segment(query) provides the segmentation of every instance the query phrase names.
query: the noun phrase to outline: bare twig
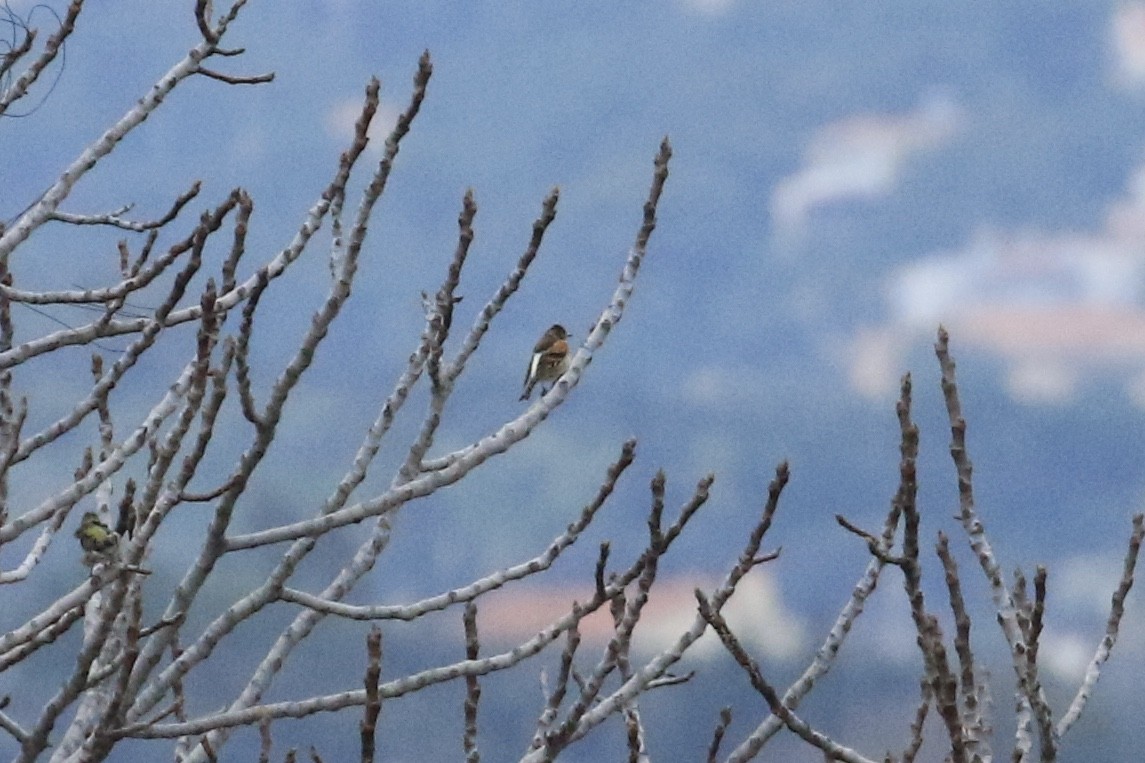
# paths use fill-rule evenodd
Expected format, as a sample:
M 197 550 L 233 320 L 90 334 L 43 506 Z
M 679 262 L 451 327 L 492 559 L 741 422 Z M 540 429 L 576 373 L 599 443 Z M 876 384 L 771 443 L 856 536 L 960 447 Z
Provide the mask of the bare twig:
M 547 734 L 550 730 L 568 690 L 568 683 L 573 671 L 573 661 L 580 642 L 580 633 L 575 624 L 566 632 L 566 645 L 561 654 L 559 671 L 556 685 L 551 692 L 546 690 L 546 701 L 545 706 L 537 722 L 536 729 L 529 749 L 540 749 L 544 744 Z M 602 590 L 597 598 L 604 600 L 606 593 Z
M 902 763 L 913 763 L 923 743 L 923 731 L 930 705 L 933 700 L 933 689 L 930 681 L 924 677 L 920 682 L 920 689 L 921 699 L 914 720 L 910 726 L 911 738 L 902 755 Z
M 962 723 L 967 752 L 971 759 L 976 755 L 984 759 L 990 756 L 984 717 L 985 708 L 980 695 L 980 685 L 975 674 L 975 663 L 970 641 L 971 621 L 963 598 L 957 564 L 950 551 L 948 537 L 940 531 L 936 551 L 943 565 L 950 604 L 955 623 L 954 644 L 960 667 L 960 688 Z
M 477 714 L 481 692 L 477 676 L 468 674 L 465 678 L 466 694 L 463 708 L 464 716 L 463 748 L 467 763 L 479 763 L 480 755 L 477 743 Z M 476 661 L 479 657 L 479 644 L 476 618 L 477 614 L 476 605 L 469 601 L 465 608 L 463 618 L 467 661 Z
M 381 708 L 381 703 L 378 687 L 380 683 L 380 669 L 382 653 L 382 634 L 380 629 L 374 626 L 367 637 L 367 667 L 364 680 L 365 698 L 364 717 L 360 724 L 361 763 L 373 763 L 376 751 L 376 730 Z
M 730 706 L 721 709 L 719 723 L 717 724 L 713 733 L 713 737 L 708 749 L 708 755 L 707 759 L 708 763 L 715 763 L 718 755 L 722 740 L 732 720 L 732 712 Z
M 963 416 L 955 375 L 955 363 L 949 352 L 949 334 L 940 325 L 935 350 L 942 373 L 941 384 L 952 433 L 950 451 L 957 472 L 960 503 L 959 519 L 990 587 L 998 622 L 1011 652 L 1011 661 L 1019 688 L 1029 696 L 1034 706 L 1043 708 L 1040 712 L 1048 712 L 1048 706 L 1040 686 L 1036 681 L 1031 682 L 1025 652 L 1027 647 L 1025 634 L 1019 620 L 1020 614 L 1018 604 L 1004 580 L 1001 569 L 976 509 L 972 478 L 972 465 L 966 448 L 966 422 Z M 1041 740 L 1042 749 L 1056 749 L 1057 739 L 1055 735 L 1043 733 Z
M 880 553 L 873 554 L 864 572 L 852 590 L 851 596 L 843 607 L 812 661 L 795 682 L 787 689 L 782 698 L 783 704 L 790 709 L 795 709 L 801 701 L 813 688 L 817 680 L 829 672 L 856 619 L 861 615 L 868 597 L 874 591 L 885 564 L 884 559 L 892 545 L 894 536 L 901 516 L 901 502 L 893 501 L 886 518 L 881 540 L 877 547 Z M 762 748 L 784 725 L 781 719 L 773 713 L 757 726 L 748 736 L 728 757 L 728 763 L 743 763 L 756 757 Z
M 241 471 L 235 473 L 231 488 L 220 499 L 199 560 L 180 585 L 168 608 L 168 614 L 184 611 L 205 580 L 216 559 L 225 551 L 224 536 L 232 518 L 235 504 L 252 472 L 264 456 L 290 392 L 313 360 L 315 347 L 326 336 L 328 328 L 349 295 L 354 266 L 348 261 L 359 254 L 369 211 L 381 193 L 397 148 L 397 136 L 404 135 L 420 106 L 431 69 L 427 57 L 423 57 L 411 102 L 388 142 L 387 154 L 374 176 L 360 210 L 356 237 L 349 248 L 343 272 L 294 357 L 276 383 L 264 410 L 265 424 L 256 428 L 255 437 L 241 461 Z M 247 597 L 240 611 L 227 613 L 214 621 L 201 638 L 159 676 L 149 689 L 142 690 L 129 714 L 129 720 L 142 716 L 157 704 L 169 686 L 195 664 L 206 658 L 220 639 L 240 622 L 276 598 L 281 581 L 313 546 L 313 541 L 302 541 L 287 555 L 269 583 Z M 297 257 L 329 207 L 329 202 L 348 181 L 352 170 L 367 145 L 367 128 L 376 108 L 376 99 L 367 98 L 351 146 L 342 156 L 334 179 L 323 196 L 323 201 L 312 209 L 295 242 L 288 250 L 292 259 Z M 165 642 L 155 638 L 145 646 L 133 682 L 139 686 L 156 664 Z M 368 437 L 359 456 L 368 460 L 376 449 L 377 427 L 388 424 L 390 408 L 389 403 Z M 334 494 L 341 499 L 364 474 L 364 466 L 357 462 L 350 475 Z M 299 628 L 299 638 L 304 637 L 310 628 Z M 420 373 L 420 365 L 414 362 L 412 374 Z M 367 90 L 376 90 L 378 85 L 375 79 Z M 270 662 L 280 667 L 283 663 L 277 658 Z M 285 259 L 282 269 L 293 260 Z M 269 264 L 264 272 L 273 274 Z
M 273 741 L 271 733 L 271 728 L 272 724 L 270 719 L 265 719 L 258 724 L 260 739 L 259 763 L 270 763 L 270 755 Z
M 62 55 L 65 43 L 75 29 L 75 24 L 83 6 L 83 0 L 72 0 L 58 29 L 46 42 L 43 50 L 19 77 L 0 93 L 0 116 L 5 115 L 12 104 L 26 96 L 30 88 L 58 55 Z M 35 35 L 35 30 L 28 30 L 23 42 L 5 55 L 0 74 L 8 70 L 15 61 L 30 51 Z
M 229 75 L 210 69 L 206 67 L 201 66 L 197 68 L 196 73 L 217 81 L 233 85 L 244 85 L 265 84 L 273 81 L 275 77 L 274 72 L 258 75 L 249 75 L 245 76 Z
M 577 726 L 566 736 L 558 738 L 556 748 L 575 742 L 614 714 L 622 711 L 628 700 L 646 690 L 652 684 L 661 680 L 692 644 L 701 637 L 708 627 L 707 621 L 697 613 L 692 626 L 680 635 L 673 644 L 650 659 L 616 690 L 599 701 L 596 706 L 584 714 Z M 769 485 L 768 497 L 759 521 L 753 529 L 736 563 L 729 571 L 725 579 L 709 598 L 714 611 L 719 611 L 735 592 L 737 585 L 752 568 L 765 532 L 769 528 L 783 490 L 790 477 L 786 461 L 776 467 L 776 475 Z M 696 494 L 685 506 L 673 527 L 661 537 L 669 544 L 676 535 L 671 530 L 694 515 L 693 506 L 698 506 L 701 491 L 706 491 L 709 482 L 706 478 L 698 485 Z M 522 759 L 522 763 L 534 763 L 552 759 L 554 747 L 535 747 Z M 655 553 L 652 549 L 648 549 L 643 556 Z M 640 568 L 638 563 L 630 572 Z
M 828 760 L 844 761 L 848 763 L 875 763 L 869 759 L 814 730 L 783 703 L 778 694 L 763 677 L 756 662 L 748 655 L 728 627 L 726 622 L 698 588 L 695 593 L 699 606 L 699 613 L 713 628 L 725 647 L 747 674 L 754 689 L 765 699 L 771 712 L 781 719 L 788 728 L 802 739 L 823 752 Z
M 1136 514 L 1133 519 L 1133 527 L 1123 565 L 1123 572 L 1118 587 L 1112 597 L 1110 613 L 1106 627 L 1106 632 L 1087 668 L 1082 682 L 1075 696 L 1066 712 L 1055 727 L 1056 734 L 1059 739 L 1063 738 L 1080 717 L 1099 678 L 1102 668 L 1109 657 L 1113 647 L 1117 640 L 1126 597 L 1134 582 L 1135 569 L 1142 542 L 1145 537 L 1145 514 Z
M 167 212 L 161 217 L 151 221 L 141 222 L 123 219 L 123 215 L 132 209 L 129 205 L 108 214 L 96 215 L 86 215 L 67 213 L 56 210 L 50 215 L 50 219 L 75 225 L 96 225 L 109 226 L 135 232 L 145 232 L 163 228 L 175 219 L 186 205 L 200 193 L 201 181 L 195 181 L 189 189 L 177 197 Z

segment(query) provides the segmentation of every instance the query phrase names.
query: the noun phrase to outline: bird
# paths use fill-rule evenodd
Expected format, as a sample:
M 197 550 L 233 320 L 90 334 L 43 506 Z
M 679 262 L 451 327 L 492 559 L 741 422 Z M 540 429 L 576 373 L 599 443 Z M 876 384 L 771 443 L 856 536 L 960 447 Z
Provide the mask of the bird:
M 569 346 L 567 341 L 569 334 L 561 324 L 554 324 L 543 334 L 534 347 L 524 382 L 524 388 L 520 400 L 528 400 L 537 382 L 553 381 L 560 377 L 569 367 Z
M 83 515 L 80 525 L 74 533 L 85 553 L 85 558 L 90 558 L 94 560 L 114 556 L 119 540 L 118 536 L 105 524 L 100 520 L 97 513 L 88 511 Z

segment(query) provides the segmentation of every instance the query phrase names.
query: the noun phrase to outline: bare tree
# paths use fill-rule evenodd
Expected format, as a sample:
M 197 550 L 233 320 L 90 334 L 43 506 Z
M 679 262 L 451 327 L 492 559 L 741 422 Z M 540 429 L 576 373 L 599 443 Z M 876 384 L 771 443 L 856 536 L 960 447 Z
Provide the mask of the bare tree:
M 946 535 L 940 532 L 935 549 L 943 570 L 954 627 L 953 647 L 959 664 L 953 667 L 938 616 L 927 608 L 921 587 L 920 526 L 916 476 L 920 432 L 911 415 L 912 379 L 904 375 L 897 410 L 901 432 L 900 483 L 881 533 L 876 534 L 863 530 L 839 514 L 836 519 L 843 528 L 865 540 L 873 558 L 813 662 L 782 696 L 775 690 L 701 591 L 696 592 L 701 616 L 712 625 L 729 653 L 747 673 L 752 686 L 764 699 L 771 713 L 726 759 L 730 761 L 751 760 L 776 732 L 785 727 L 824 753 L 826 759 L 860 763 L 873 760 L 819 732 L 794 713 L 796 706 L 833 664 L 840 647 L 886 565 L 901 569 L 924 668 L 921 683 L 922 697 L 905 750 L 897 756 L 887 753 L 883 761 L 913 762 L 923 745 L 924 726 L 930 707 L 936 709 L 950 748 L 944 759 L 956 763 L 992 761 L 989 689 L 983 666 L 975 659 L 970 642 L 971 622 L 963 596 L 959 572 Z M 1047 569 L 1039 565 L 1034 576 L 1035 594 L 1030 598 L 1025 577 L 1019 572 L 1014 587 L 1007 586 L 975 505 L 971 463 L 966 446 L 966 432 L 947 332 L 940 327 L 935 348 L 942 373 L 942 386 L 952 433 L 950 451 L 957 472 L 960 500 L 958 518 L 971 548 L 988 582 L 998 622 L 1012 657 L 1017 727 L 1009 758 L 1013 761 L 1031 761 L 1036 735 L 1041 761 L 1056 761 L 1060 743 L 1081 715 L 1117 639 L 1126 596 L 1134 581 L 1135 567 L 1145 531 L 1145 514 L 1135 516 L 1120 580 L 1112 594 L 1106 633 L 1099 641 L 1085 675 L 1067 709 L 1055 720 L 1039 678 L 1038 652 L 1045 614 Z M 891 553 L 900 520 L 903 524 L 902 553 Z
M 2 350 L 3 485 L 37 458 L 50 458 L 51 445 L 95 419 L 97 437 L 71 482 L 20 514 L 5 506 L 0 542 L 11 544 L 35 536 L 19 564 L 0 573 L 0 582 L 16 586 L 32 580 L 75 507 L 90 497 L 96 504 L 77 529 L 91 576 L 23 623 L 7 623 L 0 645 L 4 669 L 11 669 L 41 649 L 64 649 L 58 637 L 84 617 L 84 639 L 72 674 L 47 704 L 21 724 L 5 714 L 4 727 L 21 743 L 21 759 L 103 759 L 123 738 L 174 740 L 177 759 L 196 760 L 216 756 L 235 727 L 357 706 L 368 708 L 362 747 L 368 750 L 380 703 L 444 681 L 466 678 L 476 712 L 476 676 L 515 665 L 576 630 L 577 622 L 607 604 L 614 608 L 617 632 L 611 656 L 598 666 L 576 707 L 559 718 L 560 702 L 554 698 L 533 747 L 556 753 L 617 711 L 637 723 L 636 696 L 666 681 L 667 670 L 703 629 L 698 626 L 672 654 L 638 670 L 626 659 L 627 644 L 657 571 L 657 564 L 707 497 L 706 479 L 672 524 L 662 527 L 663 479 L 658 483 L 645 554 L 623 571 L 607 571 L 608 546 L 601 549 L 595 596 L 508 653 L 477 658 L 475 617 L 467 608 L 468 660 L 377 684 L 380 641 L 371 641 L 372 680 L 366 689 L 267 706 L 261 699 L 298 646 L 324 617 L 409 621 L 450 606 L 469 606 L 485 592 L 545 571 L 584 531 L 633 457 L 634 443 L 626 443 L 596 497 L 567 529 L 537 556 L 451 591 L 403 606 L 355 607 L 340 604 L 387 547 L 394 518 L 404 505 L 457 481 L 529 435 L 575 388 L 592 358 L 623 314 L 652 233 L 671 152 L 666 140 L 659 149 L 644 217 L 614 293 L 561 378 L 544 398 L 471 445 L 449 453 L 431 453 L 456 381 L 533 261 L 556 211 L 558 193 L 548 195 L 520 260 L 454 343 L 454 317 L 476 209 L 472 194 L 463 199 L 456 252 L 438 292 L 424 297 L 425 321 L 421 336 L 345 474 L 311 518 L 241 534 L 231 529 L 248 484 L 274 439 L 283 411 L 348 298 L 376 203 L 384 192 L 403 138 L 420 110 L 433 69 L 427 53 L 418 64 L 412 95 L 373 170 L 360 170 L 379 96 L 379 82 L 368 84 L 352 142 L 288 246 L 268 261 L 245 268 L 246 236 L 254 201 L 240 188 L 187 224 L 182 215 L 201 190 L 197 182 L 157 221 L 133 221 L 127 208 L 99 214 L 66 213 L 61 208 L 76 185 L 154 112 L 173 89 L 196 75 L 239 86 L 269 82 L 273 75 L 237 76 L 208 68 L 211 60 L 238 56 L 222 42 L 245 3 L 239 0 L 216 18 L 205 1 L 194 8 L 201 39 L 143 98 L 81 153 L 0 237 Z M 330 226 L 328 293 L 294 355 L 267 390 L 259 392 L 252 378 L 250 356 L 261 299 L 308 250 L 321 226 Z M 100 288 L 29 291 L 19 288 L 12 256 L 38 228 L 53 224 L 117 228 L 131 235 L 115 249 L 123 280 Z M 24 432 L 28 403 L 14 385 L 12 368 L 33 368 L 43 357 L 72 345 L 90 345 L 112 337 L 126 337 L 130 344 L 111 362 L 95 354 L 91 389 L 66 415 L 37 433 Z M 237 627 L 260 619 L 276 601 L 293 604 L 298 612 L 223 711 L 188 721 L 184 701 L 207 657 L 233 640 Z M 143 622 L 142 596 L 155 596 L 147 568 L 153 542 L 173 513 L 193 504 L 210 504 L 214 515 L 194 561 L 166 597 L 166 609 L 156 622 Z M 186 342 L 187 362 L 142 421 L 113 422 L 108 402 L 143 354 L 166 338 Z M 243 550 L 275 545 L 284 550 L 269 576 L 213 615 L 202 632 L 187 634 L 183 625 L 222 558 Z M 416 383 L 429 383 L 429 404 L 405 458 L 382 493 L 352 499 Z M 317 596 L 290 587 L 292 575 L 325 535 L 350 524 L 362 527 L 359 544 Z M 33 56 L 4 92 L 4 106 L 24 97 L 72 32 L 83 3 L 75 2 L 54 37 L 37 53 L 31 28 L 4 61 L 6 70 Z M 226 396 L 236 392 L 252 434 L 229 474 L 201 474 Z M 13 304 L 44 306 L 85 304 L 102 310 L 92 322 L 18 342 Z M 144 316 L 123 316 L 120 309 L 142 288 L 166 282 L 163 303 Z M 608 696 L 613 709 L 602 714 L 603 681 L 620 664 L 626 688 Z M 359 200 L 348 202 L 347 185 L 358 170 L 370 173 Z M 181 323 L 198 323 L 193 339 L 170 332 Z M 137 482 L 123 476 L 141 460 L 146 477 Z
M 689 682 L 671 670 L 711 626 L 770 709 L 726 760 L 749 760 L 783 727 L 836 760 L 868 760 L 794 714 L 800 702 L 828 670 L 886 566 L 902 570 L 925 667 L 922 696 L 907 750 L 897 760 L 913 760 L 921 746 L 928 708 L 936 708 L 954 761 L 991 760 L 984 680 L 970 649 L 970 625 L 948 539 L 940 535 L 937 549 L 950 591 L 958 669 L 951 666 L 938 618 L 926 606 L 919 583 L 922 571 L 915 473 L 919 434 L 911 418 L 910 377 L 905 378 L 898 410 L 902 434 L 901 483 L 881 533 L 869 533 L 840 516 L 840 523 L 867 542 L 872 558 L 810 666 L 783 694 L 772 688 L 720 614 L 746 574 L 779 555 L 762 549 L 790 474 L 780 463 L 758 518 L 716 590 L 701 592 L 692 622 L 666 650 L 638 659 L 630 647 L 663 559 L 708 499 L 710 475 L 669 518 L 664 474 L 652 479 L 645 545 L 633 561 L 617 564 L 603 542 L 591 574 L 591 595 L 531 637 L 498 654 L 481 654 L 478 600 L 493 591 L 542 574 L 584 534 L 634 458 L 636 442 L 626 442 L 582 512 L 539 553 L 450 590 L 401 605 L 351 605 L 344 601 L 387 550 L 397 515 L 406 506 L 462 479 L 524 439 L 570 396 L 624 313 L 652 235 L 672 151 L 666 139 L 658 149 L 642 220 L 613 292 L 563 374 L 539 400 L 465 447 L 447 453 L 434 449 L 457 381 L 533 262 L 557 210 L 557 190 L 547 195 L 517 265 L 461 329 L 458 295 L 478 209 L 471 193 L 462 200 L 456 251 L 436 293 L 423 296 L 425 320 L 404 369 L 377 405 L 376 417 L 342 476 L 308 518 L 239 533 L 234 520 L 249 509 L 248 489 L 278 431 L 285 410 L 351 294 L 366 235 L 403 141 L 419 113 L 433 70 L 428 52 L 418 63 L 410 97 L 375 166 L 366 167 L 368 131 L 379 106 L 379 82 L 368 83 L 352 141 L 286 247 L 264 262 L 248 263 L 247 237 L 254 201 L 240 188 L 186 219 L 202 188 L 196 181 L 157 220 L 133 220 L 129 206 L 97 214 L 65 211 L 71 192 L 183 83 L 197 76 L 238 87 L 271 82 L 273 74 L 232 75 L 211 67 L 243 52 L 223 45 L 246 0 L 236 0 L 219 14 L 202 0 L 185 19 L 201 37 L 135 104 L 48 182 L 42 195 L 0 232 L 0 541 L 9 560 L 0 569 L 5 601 L 35 602 L 32 617 L 0 607 L 0 672 L 25 670 L 46 651 L 71 669 L 47 702 L 37 705 L 12 696 L 0 699 L 0 727 L 20 744 L 17 760 L 100 761 L 128 740 L 187 761 L 217 760 L 236 728 L 259 728 L 264 761 L 270 759 L 274 721 L 348 710 L 360 712 L 361 760 L 373 760 L 385 704 L 445 682 L 464 684 L 464 755 L 479 761 L 480 677 L 528 663 L 547 650 L 559 652 L 559 672 L 545 687 L 533 736 L 521 743 L 523 761 L 550 761 L 613 717 L 625 725 L 629 760 L 651 759 L 639 700 L 649 691 Z M 965 430 L 944 332 L 937 346 L 951 424 L 965 535 L 988 580 L 1015 671 L 1019 725 L 1012 759 L 1028 760 L 1036 735 L 1043 760 L 1054 760 L 1059 741 L 1078 719 L 1114 643 L 1145 526 L 1138 515 L 1105 635 L 1073 703 L 1055 723 L 1041 686 L 1036 655 L 1044 616 L 1046 573 L 1039 567 L 1031 599 L 1024 584 L 1007 587 L 975 509 Z M 22 289 L 16 254 L 37 230 L 53 226 L 120 230 L 125 237 L 109 254 L 119 266 L 119 280 L 96 288 Z M 252 342 L 267 319 L 263 298 L 301 258 L 324 246 L 330 281 L 305 333 L 273 381 L 261 389 L 252 372 Z M 371 622 L 363 653 L 364 687 L 276 702 L 264 700 L 276 680 L 325 617 Z M 459 611 L 465 657 L 384 681 L 383 631 L 452 608 Z M 44 43 L 25 25 L 0 64 L 0 115 L 30 97 L 76 29 L 84 4 L 74 0 Z M 77 346 L 93 347 L 90 388 L 58 418 L 30 433 L 29 394 L 52 356 Z M 203 669 L 209 656 L 235 647 L 240 628 L 269 628 L 271 605 L 290 606 L 293 616 L 232 696 L 213 695 Z M 129 373 L 161 341 L 187 358 L 138 420 L 115 420 L 111 401 L 143 376 Z M 152 572 L 155 544 L 178 514 L 191 509 L 211 515 L 191 562 L 170 587 Z M 62 457 L 68 437 L 90 441 L 72 479 L 43 489 L 39 504 L 17 510 L 8 499 L 12 481 Z M 274 549 L 273 567 L 220 606 L 203 592 L 233 555 L 254 548 Z M 296 585 L 299 567 L 323 540 L 352 525 L 356 540 L 317 594 Z M 412 416 L 417 430 L 384 490 L 365 496 L 364 481 L 398 416 Z M 67 305 L 93 306 L 99 316 L 85 324 L 27 336 L 18 306 L 46 309 Z M 236 395 L 247 439 L 225 474 L 205 466 L 218 444 L 226 397 Z M 91 573 L 63 594 L 41 585 L 54 548 L 65 542 Z M 584 659 L 579 627 L 587 615 L 608 611 L 613 633 L 599 659 Z M 223 708 L 191 717 L 187 694 L 216 696 Z M 147 289 L 163 294 L 157 307 L 130 315 L 123 308 Z M 721 714 L 708 754 L 715 761 L 731 724 L 730 710 Z M 428 409 L 410 413 L 405 405 L 417 384 L 427 386 Z M 159 617 L 145 618 L 144 598 L 164 602 Z M 901 553 L 892 553 L 901 520 L 904 528 Z M 74 526 L 80 549 L 71 546 L 65 528 Z M 109 338 L 127 345 L 109 351 Z

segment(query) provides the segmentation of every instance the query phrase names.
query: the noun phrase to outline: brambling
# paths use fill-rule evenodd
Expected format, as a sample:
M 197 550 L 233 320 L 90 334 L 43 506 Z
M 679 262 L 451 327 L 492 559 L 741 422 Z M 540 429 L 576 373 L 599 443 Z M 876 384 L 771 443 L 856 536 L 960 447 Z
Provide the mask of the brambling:
M 569 335 L 565 328 L 559 324 L 553 324 L 542 336 L 535 345 L 524 382 L 524 390 L 519 400 L 528 400 L 533 389 L 538 382 L 555 381 L 567 370 L 570 359 L 567 339 Z M 542 394 L 546 391 L 542 388 Z

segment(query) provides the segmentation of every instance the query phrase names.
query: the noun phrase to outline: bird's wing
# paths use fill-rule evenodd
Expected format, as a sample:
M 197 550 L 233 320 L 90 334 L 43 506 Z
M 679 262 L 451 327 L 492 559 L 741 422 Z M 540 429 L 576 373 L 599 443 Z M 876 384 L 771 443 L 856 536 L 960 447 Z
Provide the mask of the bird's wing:
M 529 363 L 524 381 L 524 384 L 527 385 L 529 381 L 535 377 L 539 366 L 544 355 L 542 351 L 536 350 L 532 355 Z

